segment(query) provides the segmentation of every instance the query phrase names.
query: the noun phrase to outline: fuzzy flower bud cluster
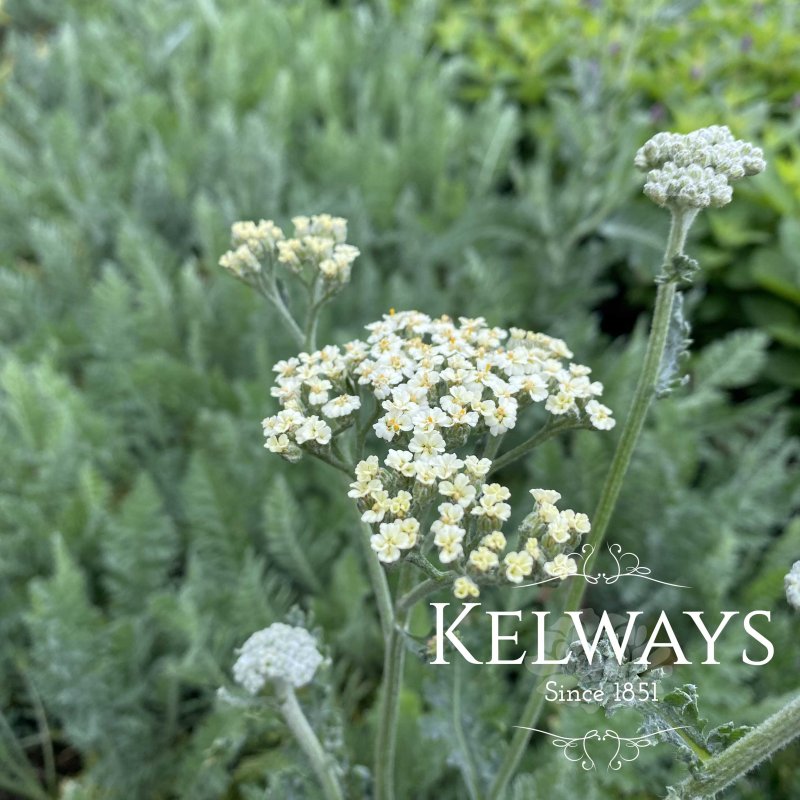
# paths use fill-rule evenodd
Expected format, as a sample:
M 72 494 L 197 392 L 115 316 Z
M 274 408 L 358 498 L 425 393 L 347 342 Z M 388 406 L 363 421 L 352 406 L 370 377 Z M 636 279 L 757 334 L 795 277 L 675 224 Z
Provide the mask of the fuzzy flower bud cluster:
M 508 552 L 503 526 L 511 516 L 509 489 L 488 479 L 493 462 L 466 451 L 470 439 L 499 437 L 516 427 L 519 414 L 536 406 L 552 420 L 608 431 L 615 424 L 611 411 L 597 400 L 604 388 L 589 378 L 590 368 L 569 361 L 573 355 L 563 341 L 538 333 L 489 327 L 483 319 L 434 319 L 415 311 L 389 314 L 367 327 L 369 337 L 277 363 L 278 378 L 272 391 L 284 409 L 263 421 L 267 449 L 295 461 L 305 449 L 322 457 L 334 456 L 335 437 L 356 424 L 363 397 L 376 409 L 372 426 L 376 444 L 388 449 L 384 456 L 371 455 L 357 464 L 348 495 L 356 501 L 363 521 L 373 527 L 372 548 L 383 563 L 394 563 L 415 549 L 436 550 L 440 563 L 460 573 L 453 588 L 458 598 L 478 595 L 478 581 L 519 583 L 534 576 L 564 579 L 578 569 L 567 554 L 590 527 L 585 515 L 556 509 L 558 493 L 534 489 L 535 509 L 520 529 L 520 550 Z M 422 529 L 422 521 L 434 507 L 437 517 L 426 531 Z
M 220 265 L 239 279 L 250 282 L 261 273 L 264 268 L 272 269 L 277 265 L 300 277 L 307 283 L 311 283 L 318 277 L 332 289 L 349 282 L 353 262 L 359 254 L 359 249 L 345 243 L 347 232 L 347 223 L 345 219 L 326 214 L 308 217 L 300 216 L 293 218 L 294 236 L 289 239 L 274 222 L 262 220 L 258 223 L 246 221 L 235 222 L 231 231 L 231 249 L 220 258 Z
M 735 139 L 727 126 L 711 126 L 684 135 L 664 132 L 655 135 L 638 150 L 634 162 L 637 168 L 648 173 L 643 192 L 657 205 L 695 209 L 724 206 L 732 200 L 732 182 L 762 172 L 766 166 L 762 150 L 747 142 Z
M 268 682 L 283 682 L 297 688 L 310 683 L 323 660 L 314 638 L 307 630 L 282 623 L 275 623 L 251 635 L 238 652 L 238 657 L 233 667 L 233 678 L 250 694 L 258 694 Z
M 785 577 L 784 581 L 787 600 L 794 608 L 800 610 L 800 561 L 796 561 L 793 565 L 791 570 Z

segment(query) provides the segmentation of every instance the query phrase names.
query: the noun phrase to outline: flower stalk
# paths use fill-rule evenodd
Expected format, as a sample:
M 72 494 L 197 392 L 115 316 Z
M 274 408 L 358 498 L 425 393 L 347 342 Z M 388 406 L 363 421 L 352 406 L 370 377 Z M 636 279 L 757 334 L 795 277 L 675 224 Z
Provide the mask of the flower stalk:
M 644 360 L 629 412 L 624 424 L 592 521 L 592 529 L 587 542 L 593 547 L 586 559 L 584 570 L 589 572 L 603 542 L 650 406 L 654 397 L 672 315 L 672 310 L 679 278 L 675 275 L 659 283 L 652 323 Z M 558 668 L 554 667 L 545 672 L 529 697 L 518 722 L 512 741 L 489 792 L 490 800 L 501 797 L 518 767 L 544 707 L 544 694 L 540 688 Z M 675 208 L 664 258 L 664 274 L 668 274 L 668 266 L 682 255 L 689 228 L 697 213 L 692 210 Z M 569 584 L 562 611 L 580 611 L 586 586 L 583 581 L 574 581 Z M 552 652 L 547 658 L 555 659 Z M 553 641 L 561 641 L 557 635 Z
M 394 624 L 385 642 L 383 680 L 378 729 L 376 738 L 374 775 L 375 781 L 375 800 L 394 800 L 396 748 L 401 694 L 406 651 L 404 639 L 408 616 L 408 610 L 398 608 L 393 614 Z M 403 591 L 409 578 L 409 572 L 406 567 L 401 573 L 399 591 Z
M 800 694 L 794 700 L 729 747 L 705 762 L 701 770 L 673 789 L 670 797 L 682 800 L 701 800 L 712 797 L 749 772 L 800 735 Z
M 344 796 L 339 780 L 335 761 L 325 751 L 309 723 L 298 701 L 293 688 L 287 681 L 276 682 L 276 692 L 279 700 L 281 713 L 296 740 L 308 759 L 314 772 L 320 783 L 326 800 L 344 800 Z

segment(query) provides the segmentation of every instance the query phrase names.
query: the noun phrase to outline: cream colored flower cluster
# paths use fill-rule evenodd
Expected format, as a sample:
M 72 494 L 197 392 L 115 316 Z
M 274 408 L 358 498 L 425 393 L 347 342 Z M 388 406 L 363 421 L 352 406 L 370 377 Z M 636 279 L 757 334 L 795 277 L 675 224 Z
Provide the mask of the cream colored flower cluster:
M 591 527 L 587 516 L 570 510 L 559 511 L 556 505 L 561 496 L 553 490 L 532 489 L 535 505 L 518 530 L 519 551 L 507 551 L 507 539 L 502 529 L 511 516 L 510 493 L 507 487 L 486 481 L 492 461 L 472 455 L 462 458 L 446 453 L 425 460 L 426 470 L 421 479 L 413 458 L 409 452 L 390 449 L 382 469 L 378 456 L 370 456 L 358 464 L 349 495 L 357 501 L 363 520 L 374 527 L 370 545 L 380 561 L 388 564 L 401 560 L 411 549 L 436 550 L 441 564 L 462 573 L 455 579 L 454 592 L 461 599 L 479 594 L 478 582 L 495 583 L 503 580 L 518 585 L 524 580 L 565 579 L 577 571 L 577 563 L 569 555 Z M 423 537 L 421 521 L 434 506 L 437 514 Z
M 396 459 L 397 451 L 391 450 L 384 462 L 389 469 L 381 469 L 375 455 L 359 463 L 350 493 L 363 511 L 362 519 L 373 524 L 371 547 L 381 562 L 392 563 L 401 559 L 412 550 L 437 550 L 439 562 L 458 573 L 452 587 L 458 599 L 480 596 L 480 584 L 540 582 L 556 579 L 563 580 L 577 573 L 577 563 L 570 555 L 591 527 L 587 515 L 568 510 L 559 511 L 556 505 L 561 496 L 553 490 L 536 489 L 531 491 L 535 501 L 534 509 L 525 519 L 517 532 L 517 550 L 509 549 L 503 527 L 511 515 L 508 487 L 484 481 L 492 462 L 472 456 L 451 459 L 445 468 L 440 460 L 434 463 L 435 481 L 431 489 L 396 467 L 408 461 Z M 428 510 L 435 505 L 436 515 L 426 534 L 422 536 L 420 520 L 429 517 Z
M 454 588 L 458 597 L 478 593 L 474 578 L 496 579 L 500 575 L 514 584 L 535 573 L 540 554 L 542 574 L 564 578 L 575 566 L 564 554 L 589 525 L 584 515 L 561 511 L 548 521 L 540 552 L 525 550 L 499 555 L 507 548 L 501 529 L 510 516 L 509 489 L 487 479 L 493 463 L 489 459 L 457 454 L 472 437 L 499 437 L 516 426 L 519 413 L 537 403 L 554 419 L 573 419 L 576 423 L 608 431 L 615 423 L 610 410 L 598 401 L 604 387 L 590 380 L 590 368 L 569 362 L 573 355 L 563 341 L 538 333 L 489 327 L 482 318 L 452 320 L 411 311 L 391 314 L 368 326 L 368 338 L 278 362 L 276 385 L 272 391 L 284 409 L 263 421 L 267 449 L 294 461 L 305 451 L 331 457 L 336 436 L 357 422 L 364 392 L 375 409 L 372 425 L 376 438 L 392 444 L 382 462 L 375 454 L 359 462 L 349 494 L 358 504 L 363 521 L 373 526 L 372 548 L 383 563 L 393 563 L 415 548 L 436 549 L 441 563 L 463 571 Z M 422 512 L 435 506 L 439 517 L 423 532 Z M 547 514 L 556 505 L 537 500 Z
M 246 221 L 238 222 L 232 226 L 231 249 L 220 258 L 220 265 L 240 279 L 247 281 L 260 274 L 264 265 L 281 265 L 310 283 L 318 274 L 327 284 L 340 285 L 349 281 L 353 262 L 359 254 L 359 249 L 345 243 L 347 232 L 347 223 L 345 219 L 327 214 L 293 217 L 294 236 L 288 239 L 282 230 L 274 222 L 262 220 L 258 223 Z
M 283 681 L 296 688 L 310 683 L 323 660 L 314 638 L 307 630 L 282 623 L 274 623 L 268 627 L 251 635 L 241 648 L 233 668 L 234 679 L 250 694 L 258 694 L 268 682 Z
M 710 126 L 685 135 L 665 132 L 654 135 L 637 153 L 634 162 L 639 169 L 648 173 L 643 192 L 658 205 L 694 208 L 725 205 L 732 200 L 732 182 L 762 172 L 766 166 L 762 150 L 748 142 L 737 140 L 726 126 Z
M 278 398 L 284 410 L 262 421 L 268 449 L 291 459 L 299 455 L 298 445 L 314 450 L 328 445 L 335 434 L 352 425 L 361 406 L 361 390 L 373 395 L 379 411 L 373 429 L 377 437 L 401 445 L 418 480 L 429 485 L 434 481 L 431 460 L 465 444 L 472 435 L 502 435 L 516 426 L 519 411 L 537 402 L 553 417 L 578 417 L 597 429 L 608 430 L 616 424 L 609 409 L 597 400 L 603 390 L 602 383 L 589 381 L 590 368 L 574 363 L 563 363 L 573 355 L 564 342 L 544 334 L 488 327 L 483 319 L 460 318 L 458 326 L 448 316 L 435 319 L 414 311 L 385 315 L 381 321 L 368 325 L 369 338 L 350 342 L 342 348 L 334 346 L 276 363 L 277 380 L 271 394 Z

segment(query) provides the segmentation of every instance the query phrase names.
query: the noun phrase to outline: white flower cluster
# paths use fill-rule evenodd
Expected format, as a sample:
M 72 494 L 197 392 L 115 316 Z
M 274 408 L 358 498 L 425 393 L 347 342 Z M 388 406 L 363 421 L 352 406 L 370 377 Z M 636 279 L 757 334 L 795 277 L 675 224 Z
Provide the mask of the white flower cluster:
M 359 249 L 345 243 L 347 232 L 347 223 L 345 219 L 326 214 L 311 217 L 301 216 L 293 218 L 294 236 L 289 239 L 274 222 L 262 220 L 258 223 L 245 221 L 235 223 L 232 227 L 232 249 L 220 257 L 220 265 L 240 279 L 248 280 L 260 273 L 264 263 L 281 265 L 310 282 L 319 275 L 325 283 L 335 287 L 350 281 L 352 263 L 359 254 Z
M 470 512 L 480 518 L 469 539 L 474 543 L 464 564 L 466 574 L 457 577 L 453 586 L 455 596 L 460 599 L 479 596 L 478 582 L 491 583 L 502 580 L 519 585 L 524 581 L 537 582 L 552 579 L 564 580 L 577 572 L 577 563 L 571 556 L 583 535 L 592 529 L 587 515 L 568 509 L 559 511 L 557 504 L 561 494 L 553 490 L 536 489 L 529 491 L 535 500 L 534 509 L 519 527 L 517 549 L 506 552 L 501 561 L 501 555 L 507 545 L 507 539 L 500 528 L 510 509 L 502 500 L 493 503 L 504 506 L 498 516 L 501 521 L 486 523 L 478 505 Z M 488 494 L 491 503 L 496 496 L 508 499 L 508 489 L 497 484 L 481 487 L 481 505 Z
M 793 565 L 791 570 L 785 577 L 784 581 L 787 601 L 795 608 L 800 610 L 800 561 L 796 561 Z
M 518 413 L 526 406 L 539 402 L 553 417 L 581 419 L 597 429 L 608 430 L 616 424 L 609 409 L 597 400 L 603 390 L 602 384 L 589 380 L 590 368 L 574 363 L 563 363 L 573 355 L 564 342 L 544 334 L 488 327 L 484 319 L 460 318 L 458 326 L 448 317 L 433 319 L 418 311 L 385 314 L 382 320 L 367 326 L 368 338 L 298 356 L 276 364 L 277 379 L 271 393 L 278 398 L 284 410 L 262 421 L 267 449 L 293 460 L 300 456 L 299 446 L 316 450 L 329 444 L 334 436 L 352 424 L 361 405 L 360 390 L 373 394 L 381 413 L 373 427 L 376 437 L 398 444 L 398 459 L 406 459 L 405 473 L 413 472 L 417 481 L 430 487 L 436 479 L 435 464 L 453 462 L 452 450 L 463 445 L 471 435 L 502 435 L 516 426 Z
M 370 544 L 382 563 L 399 561 L 412 550 L 436 548 L 440 562 L 461 573 L 453 587 L 458 598 L 478 595 L 477 580 L 520 582 L 533 574 L 564 579 L 578 569 L 566 553 L 590 527 L 585 515 L 556 509 L 557 493 L 535 490 L 536 508 L 521 529 L 523 549 L 508 553 L 502 526 L 510 518 L 509 489 L 487 479 L 493 462 L 473 454 L 462 456 L 456 454 L 472 436 L 498 437 L 515 427 L 521 410 L 538 403 L 553 417 L 608 431 L 615 423 L 610 410 L 598 401 L 603 385 L 589 380 L 590 368 L 568 361 L 573 355 L 563 341 L 538 333 L 489 327 L 482 318 L 454 321 L 410 311 L 390 314 L 368 326 L 368 339 L 299 356 L 276 364 L 277 384 L 272 391 L 284 409 L 263 421 L 267 449 L 293 461 L 306 449 L 319 455 L 330 454 L 333 438 L 356 422 L 362 390 L 373 396 L 376 410 L 373 427 L 376 437 L 393 445 L 382 460 L 373 454 L 357 464 L 348 495 L 357 502 L 363 521 L 374 527 Z M 427 531 L 421 529 L 426 510 L 435 507 L 438 515 Z
M 311 682 L 317 669 L 323 660 L 313 636 L 305 629 L 281 623 L 275 623 L 251 635 L 238 652 L 238 657 L 233 667 L 234 680 L 251 694 L 255 695 L 261 691 L 268 681 L 284 681 L 297 689 Z
M 726 126 L 711 126 L 686 134 L 660 132 L 646 142 L 637 152 L 634 163 L 640 170 L 648 172 L 644 193 L 658 205 L 691 208 L 720 207 L 732 200 L 732 182 L 762 172 L 766 166 L 762 150 L 748 142 L 737 140 Z

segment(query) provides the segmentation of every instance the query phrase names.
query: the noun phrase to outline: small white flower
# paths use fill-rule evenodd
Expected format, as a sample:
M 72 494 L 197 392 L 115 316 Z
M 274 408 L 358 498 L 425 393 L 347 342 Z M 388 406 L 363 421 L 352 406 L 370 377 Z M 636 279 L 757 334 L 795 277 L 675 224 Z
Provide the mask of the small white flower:
M 492 504 L 504 501 L 510 499 L 510 492 L 508 488 L 496 483 L 491 484 L 486 484 L 482 485 L 482 495 L 486 498 L 488 502 Z
M 485 546 L 497 552 L 504 550 L 507 543 L 506 538 L 502 532 L 498 530 L 495 530 L 483 537 L 481 541 L 481 545 Z
M 457 525 L 462 519 L 464 515 L 464 510 L 462 506 L 450 503 L 443 503 L 438 506 L 439 517 L 443 525 Z
M 558 544 L 564 544 L 569 540 L 571 532 L 569 522 L 562 512 L 547 526 L 547 532 L 554 542 Z
M 556 505 L 561 498 L 561 494 L 554 490 L 540 489 L 530 489 L 530 493 L 538 503 L 542 503 Z
M 488 547 L 483 545 L 470 552 L 469 561 L 470 565 L 481 572 L 486 572 L 499 565 L 499 560 L 496 552 Z
M 317 378 L 307 382 L 309 393 L 308 397 L 309 401 L 312 405 L 321 405 L 327 403 L 329 396 L 329 391 L 332 385 L 330 381 Z
M 308 441 L 313 441 L 320 445 L 326 445 L 331 441 L 332 431 L 328 424 L 316 416 L 310 416 L 305 421 L 295 433 L 295 437 L 298 444 L 302 444 Z
M 351 395 L 341 395 L 324 404 L 321 410 L 324 415 L 330 418 L 346 417 L 360 408 L 361 402 L 359 397 Z
M 390 449 L 384 463 L 388 467 L 394 470 L 404 476 L 410 478 L 414 477 L 416 468 L 413 462 L 413 454 L 408 451 Z
M 591 424 L 596 428 L 600 430 L 610 430 L 615 426 L 616 422 L 612 416 L 609 408 L 595 400 L 590 400 L 585 407 L 587 414 L 589 414 Z
M 416 432 L 409 443 L 409 450 L 414 453 L 422 456 L 431 457 L 444 452 L 445 448 L 445 443 L 443 437 L 436 431 Z
M 483 517 L 493 523 L 495 523 L 507 521 L 510 516 L 511 510 L 510 506 L 506 503 L 502 502 L 493 502 L 488 498 L 483 496 L 475 507 L 471 509 L 471 514 L 476 516 Z
M 438 488 L 439 492 L 443 496 L 451 498 L 455 502 L 464 507 L 469 506 L 473 501 L 476 495 L 476 488 L 470 482 L 466 475 L 460 473 L 451 480 L 440 481 Z
M 415 468 L 415 479 L 418 483 L 429 486 L 434 484 L 437 479 L 437 472 L 435 467 L 431 461 L 427 460 L 419 460 L 414 462 Z
M 465 468 L 470 475 L 476 478 L 481 478 L 488 474 L 491 467 L 491 460 L 484 458 L 479 458 L 473 455 L 465 457 Z
M 402 550 L 409 549 L 414 542 L 398 521 L 388 523 L 381 523 L 380 532 L 371 536 L 370 543 L 372 549 L 377 555 L 379 560 L 385 563 L 391 563 L 397 561 L 400 557 Z
M 538 561 L 542 557 L 542 553 L 537 537 L 531 537 L 526 541 L 525 545 L 525 549 L 531 556 L 534 560 Z
M 453 592 L 455 597 L 460 600 L 463 600 L 469 597 L 477 597 L 481 594 L 479 588 L 473 580 L 466 576 L 460 576 L 454 581 L 453 588 Z
M 285 454 L 291 449 L 292 443 L 286 434 L 281 434 L 278 436 L 271 436 L 267 438 L 264 446 L 272 453 L 281 454 Z
M 527 374 L 511 377 L 510 384 L 515 392 L 527 394 L 534 402 L 540 402 L 546 400 L 548 396 L 548 382 L 545 378 L 538 374 Z
M 524 550 L 519 552 L 511 552 L 506 555 L 503 562 L 506 569 L 505 573 L 507 580 L 513 583 L 521 583 L 524 577 L 529 576 L 533 569 L 533 560 L 530 554 Z
M 369 496 L 372 502 L 362 514 L 361 519 L 365 522 L 372 524 L 377 523 L 382 521 L 386 513 L 390 511 L 391 500 L 387 492 L 382 490 L 374 492 Z
M 552 414 L 557 415 L 563 415 L 575 410 L 575 401 L 573 396 L 563 391 L 560 391 L 555 394 L 549 396 L 545 405 L 546 410 Z
M 544 563 L 544 571 L 549 575 L 564 580 L 568 577 L 577 573 L 577 564 L 573 559 L 562 553 L 555 556 L 554 560 Z
M 360 480 L 350 483 L 350 489 L 347 496 L 356 499 L 361 498 L 370 497 L 374 494 L 383 490 L 383 485 L 379 479 L 370 479 L 368 480 Z
M 378 475 L 380 467 L 378 457 L 373 455 L 357 463 L 355 470 L 356 477 L 360 481 L 368 481 L 374 478 Z
M 464 466 L 464 462 L 454 454 L 450 453 L 444 453 L 433 458 L 431 462 L 437 474 L 437 477 L 443 480 L 448 479 L 454 475 Z

